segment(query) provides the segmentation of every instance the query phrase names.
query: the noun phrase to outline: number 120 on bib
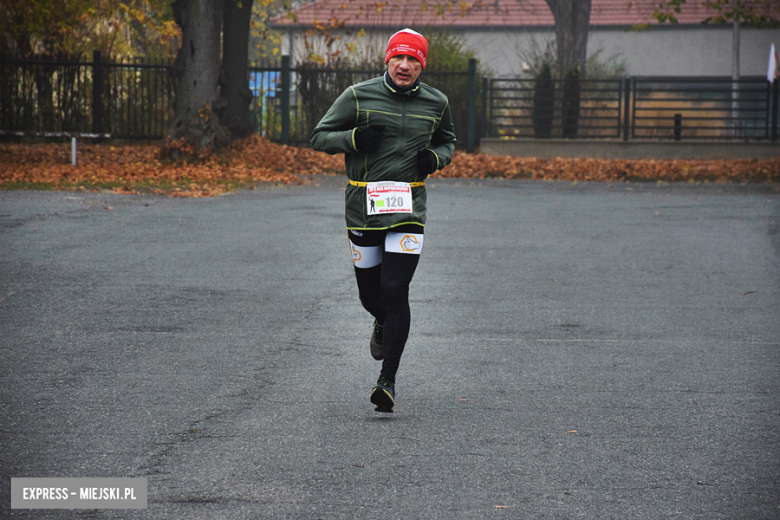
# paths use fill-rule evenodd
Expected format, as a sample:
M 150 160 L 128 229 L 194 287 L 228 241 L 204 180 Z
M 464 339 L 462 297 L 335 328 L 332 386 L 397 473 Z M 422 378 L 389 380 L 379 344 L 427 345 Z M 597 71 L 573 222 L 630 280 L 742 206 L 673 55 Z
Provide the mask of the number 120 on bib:
M 413 213 L 411 187 L 409 183 L 395 182 L 386 181 L 380 182 L 367 183 L 366 190 L 367 211 L 368 215 L 376 214 L 395 213 Z

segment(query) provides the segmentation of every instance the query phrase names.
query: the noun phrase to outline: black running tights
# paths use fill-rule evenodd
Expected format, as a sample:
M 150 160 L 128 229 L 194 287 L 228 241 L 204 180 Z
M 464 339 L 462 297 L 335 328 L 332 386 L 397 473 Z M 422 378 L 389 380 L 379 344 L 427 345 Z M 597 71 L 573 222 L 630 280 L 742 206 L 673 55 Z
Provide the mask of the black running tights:
M 380 375 L 388 378 L 394 381 L 409 333 L 411 318 L 409 303 L 409 287 L 421 255 L 389 252 L 382 249 L 381 264 L 368 268 L 354 268 L 361 303 L 383 328 L 384 358 Z M 357 245 L 370 247 L 384 245 L 386 231 L 382 230 L 360 231 L 362 236 L 357 236 L 352 233 L 348 233 L 350 241 Z M 422 226 L 413 225 L 395 228 L 391 231 L 422 234 Z

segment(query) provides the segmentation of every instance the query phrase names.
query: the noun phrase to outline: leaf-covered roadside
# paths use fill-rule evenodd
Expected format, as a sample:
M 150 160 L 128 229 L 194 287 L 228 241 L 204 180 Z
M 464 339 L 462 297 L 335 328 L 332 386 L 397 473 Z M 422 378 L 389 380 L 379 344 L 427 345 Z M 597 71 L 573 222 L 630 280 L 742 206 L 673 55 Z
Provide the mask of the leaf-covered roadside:
M 0 144 L 0 189 L 110 189 L 118 193 L 152 192 L 173 196 L 201 197 L 218 195 L 264 182 L 289 184 L 306 182 L 300 175 L 340 174 L 344 172 L 343 155 L 331 156 L 305 148 L 278 145 L 258 136 L 252 136 L 233 144 L 218 154 L 210 154 L 195 162 L 165 162 L 159 160 L 159 147 L 155 145 L 119 145 L 78 143 L 78 166 L 71 166 L 70 144 Z M 494 178 L 574 181 L 727 182 L 733 183 L 780 182 L 780 158 L 759 160 L 628 160 L 500 157 L 456 152 L 451 165 L 436 173 L 437 178 Z
M 111 189 L 118 193 L 150 192 L 181 197 L 196 197 L 220 195 L 232 190 L 250 187 L 259 182 L 281 183 L 286 184 L 304 182 L 295 174 L 312 174 L 335 173 L 343 169 L 343 162 L 308 149 L 277 145 L 256 135 L 244 140 L 235 142 L 218 154 L 206 154 L 203 158 L 193 162 L 172 162 L 159 160 L 160 149 L 156 144 L 144 145 L 77 144 L 77 166 L 71 166 L 70 144 L 0 144 L 0 189 Z
M 458 178 L 466 177 L 477 178 L 524 178 L 540 180 L 617 182 L 708 182 L 731 183 L 780 183 L 780 157 L 761 160 L 671 160 L 645 159 L 639 160 L 574 158 L 557 158 L 497 157 L 478 154 L 456 154 L 451 165 L 439 172 L 436 176 Z

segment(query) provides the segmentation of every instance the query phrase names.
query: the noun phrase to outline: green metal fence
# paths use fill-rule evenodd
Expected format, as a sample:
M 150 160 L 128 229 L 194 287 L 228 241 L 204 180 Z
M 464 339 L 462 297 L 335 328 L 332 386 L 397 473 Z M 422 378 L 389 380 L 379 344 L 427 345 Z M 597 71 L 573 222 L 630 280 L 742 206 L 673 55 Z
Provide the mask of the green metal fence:
M 168 63 L 155 63 L 145 60 L 117 62 L 104 62 L 97 51 L 91 61 L 10 60 L 0 58 L 0 130 L 10 133 L 108 134 L 115 138 L 152 140 L 162 138 L 173 117 L 176 84 L 172 65 Z
M 583 139 L 727 139 L 778 140 L 778 81 L 772 89 L 764 77 L 735 80 L 720 78 L 627 78 L 620 80 L 578 80 L 575 85 L 555 80 L 550 90 L 539 93 L 534 79 L 484 78 L 478 82 L 476 60 L 471 60 L 466 70 L 446 71 L 429 69 L 423 72 L 422 81 L 444 92 L 449 98 L 459 147 L 474 152 L 480 137 L 525 138 L 561 137 Z M 174 118 L 176 82 L 174 64 L 145 61 L 106 62 L 96 51 L 90 61 L 15 60 L 0 58 L 0 135 L 53 135 L 92 134 L 120 139 L 161 140 Z M 280 143 L 307 144 L 312 130 L 338 95 L 350 85 L 377 76 L 382 70 L 319 67 L 303 65 L 293 67 L 288 56 L 279 61 L 256 64 L 248 68 L 248 82 L 254 96 L 250 109 L 256 132 Z
M 778 140 L 778 81 L 773 86 L 763 77 L 739 79 L 717 78 L 633 77 L 620 80 L 579 80 L 576 89 L 576 102 L 567 104 L 566 82 L 558 79 L 542 92 L 534 79 L 484 79 L 485 102 L 484 136 L 506 138 L 653 139 L 688 140 Z
M 90 61 L 13 60 L 0 58 L 0 131 L 6 135 L 75 134 L 109 135 L 118 139 L 157 140 L 163 137 L 174 117 L 176 79 L 173 65 L 169 63 L 152 63 L 142 60 L 130 62 L 106 62 L 97 51 Z M 350 85 L 380 75 L 384 71 L 302 66 L 292 67 L 288 56 L 279 61 L 256 64 L 248 68 L 248 81 L 254 97 L 250 108 L 255 131 L 280 143 L 306 144 L 314 127 L 338 95 Z M 426 71 L 423 79 L 449 96 L 460 147 L 476 147 L 474 94 L 469 94 L 469 85 L 476 84 L 476 62 L 471 69 L 462 71 Z

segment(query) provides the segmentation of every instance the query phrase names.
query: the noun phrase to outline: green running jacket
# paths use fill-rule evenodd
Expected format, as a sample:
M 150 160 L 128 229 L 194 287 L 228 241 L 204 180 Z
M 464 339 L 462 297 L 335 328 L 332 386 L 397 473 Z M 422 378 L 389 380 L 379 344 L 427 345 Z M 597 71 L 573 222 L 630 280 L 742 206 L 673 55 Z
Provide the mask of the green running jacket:
M 351 181 L 364 182 L 392 181 L 412 183 L 423 179 L 415 161 L 418 150 L 429 149 L 437 156 L 439 170 L 451 162 L 456 140 L 447 96 L 422 82 L 407 92 L 396 90 L 382 76 L 351 86 L 340 95 L 313 131 L 310 141 L 313 149 L 331 154 L 344 153 L 347 175 Z M 413 202 L 413 213 L 395 213 L 376 215 L 367 215 L 366 187 L 351 184 L 346 188 L 345 201 L 346 228 L 359 230 L 386 229 L 405 224 L 416 224 L 424 226 L 426 219 L 426 192 L 424 186 L 412 188 Z M 370 125 L 384 125 L 383 139 L 378 150 L 372 154 L 357 150 L 354 140 L 355 129 L 365 129 Z

